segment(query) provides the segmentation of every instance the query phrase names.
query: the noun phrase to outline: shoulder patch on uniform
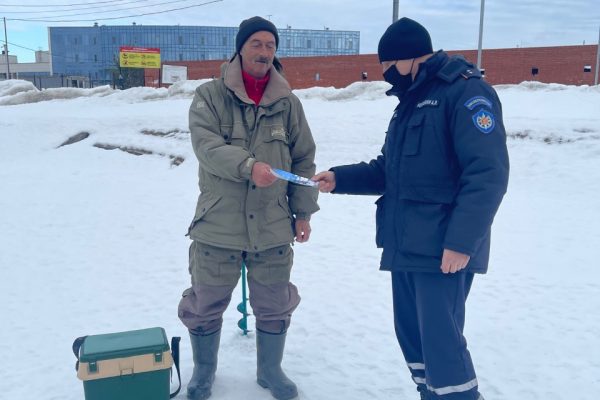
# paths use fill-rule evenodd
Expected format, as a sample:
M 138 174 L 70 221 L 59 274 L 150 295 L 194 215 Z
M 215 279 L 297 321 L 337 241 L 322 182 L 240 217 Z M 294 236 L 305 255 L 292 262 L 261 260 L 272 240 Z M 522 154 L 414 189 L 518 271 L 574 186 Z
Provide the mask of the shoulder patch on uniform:
M 495 120 L 494 115 L 490 112 L 482 108 L 474 114 L 473 113 L 472 119 L 475 126 L 480 131 L 485 134 L 489 134 L 494 130 L 495 126 Z
M 472 110 L 479 105 L 484 105 L 490 108 L 492 108 L 493 104 L 490 100 L 485 97 L 481 96 L 476 96 L 471 98 L 464 103 L 464 106 L 470 110 Z
M 196 108 L 201 109 L 206 107 L 206 102 L 201 100 L 198 100 L 196 104 Z

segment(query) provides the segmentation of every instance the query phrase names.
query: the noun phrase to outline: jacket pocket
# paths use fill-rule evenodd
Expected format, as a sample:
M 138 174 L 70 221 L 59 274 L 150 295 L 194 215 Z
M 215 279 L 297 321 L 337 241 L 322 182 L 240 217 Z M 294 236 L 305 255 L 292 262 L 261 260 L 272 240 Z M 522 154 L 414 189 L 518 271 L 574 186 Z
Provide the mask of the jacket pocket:
M 416 254 L 436 257 L 440 257 L 442 253 L 444 240 L 450 215 L 451 205 L 447 204 L 422 202 L 407 200 L 402 200 L 404 204 L 403 227 L 402 232 L 401 249 L 406 252 Z
M 407 127 L 406 136 L 404 140 L 404 144 L 402 150 L 402 154 L 405 156 L 413 156 L 419 154 L 420 144 L 421 144 L 424 125 L 424 114 L 419 114 L 412 116 L 408 122 Z
M 226 144 L 230 145 L 234 145 L 240 147 L 247 148 L 247 134 L 245 128 L 240 124 L 236 124 L 232 125 L 221 125 L 220 128 L 221 134 Z
M 262 244 L 270 245 L 277 243 L 279 244 L 287 242 L 291 243 L 293 240 L 293 220 L 292 215 L 286 200 L 285 196 L 280 196 L 263 208 L 264 223 L 261 227 L 261 236 Z
M 233 128 L 233 124 L 222 124 L 218 127 L 220 128 L 220 133 L 224 140 L 225 140 L 226 144 L 231 144 L 231 140 Z
M 375 203 L 377 207 L 376 210 L 376 235 L 375 239 L 377 248 L 383 248 L 384 242 L 384 234 L 385 212 L 384 208 L 385 204 L 385 196 L 381 196 Z
M 292 213 L 290 208 L 286 197 L 284 196 L 279 196 L 278 199 L 278 203 L 280 207 L 284 210 L 287 216 L 291 219 L 292 219 Z
M 194 228 L 204 217 L 209 211 L 211 209 L 221 200 L 221 196 L 201 195 L 198 201 L 194 218 L 188 229 L 188 232 L 186 236 L 189 236 L 191 232 Z
M 281 168 L 288 171 L 291 167 L 292 162 L 287 134 L 283 132 L 280 134 L 269 134 L 264 140 L 259 149 L 257 149 L 257 156 L 261 155 L 271 162 L 272 166 L 276 168 Z
M 291 211 L 285 197 L 279 196 L 276 201 L 275 207 L 270 208 L 272 209 L 267 209 L 267 213 L 269 210 L 271 215 L 265 219 L 270 223 L 280 221 L 283 219 L 287 219 L 291 225 L 292 218 L 293 219 Z

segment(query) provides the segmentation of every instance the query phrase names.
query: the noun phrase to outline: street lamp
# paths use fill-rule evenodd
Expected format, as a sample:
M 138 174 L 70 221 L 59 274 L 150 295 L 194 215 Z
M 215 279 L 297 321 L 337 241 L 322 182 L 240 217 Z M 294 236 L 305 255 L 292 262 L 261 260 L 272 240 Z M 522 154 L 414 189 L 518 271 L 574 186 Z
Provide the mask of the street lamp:
M 484 16 L 484 12 L 485 0 L 481 0 L 480 14 L 479 35 L 478 47 L 477 60 L 477 68 L 481 70 L 482 48 L 483 25 Z

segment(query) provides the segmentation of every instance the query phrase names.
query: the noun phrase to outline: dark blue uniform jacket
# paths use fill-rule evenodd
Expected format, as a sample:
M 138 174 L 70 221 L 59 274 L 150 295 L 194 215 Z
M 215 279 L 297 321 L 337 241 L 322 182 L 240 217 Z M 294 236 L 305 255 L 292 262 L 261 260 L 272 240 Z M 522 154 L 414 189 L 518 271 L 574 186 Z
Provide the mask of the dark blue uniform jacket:
M 334 193 L 383 195 L 376 202 L 377 246 L 383 248 L 381 269 L 396 271 L 425 271 L 440 272 L 441 258 L 444 248 L 471 255 L 466 271 L 482 273 L 487 272 L 490 244 L 490 230 L 494 216 L 506 191 L 508 181 L 509 165 L 505 131 L 502 120 L 501 104 L 494 89 L 481 79 L 480 71 L 461 57 L 449 57 L 445 52 L 439 51 L 421 65 L 413 84 L 403 96 L 391 119 L 381 155 L 370 162 L 334 167 L 336 186 Z

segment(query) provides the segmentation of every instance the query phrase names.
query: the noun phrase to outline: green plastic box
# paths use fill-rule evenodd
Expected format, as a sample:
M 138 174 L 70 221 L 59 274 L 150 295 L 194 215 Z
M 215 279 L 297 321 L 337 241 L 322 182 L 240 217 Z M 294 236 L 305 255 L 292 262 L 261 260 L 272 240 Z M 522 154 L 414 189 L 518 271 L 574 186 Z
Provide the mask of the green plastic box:
M 81 346 L 77 376 L 83 381 L 85 400 L 168 400 L 170 396 L 170 374 L 173 361 L 166 334 L 163 328 L 157 327 L 145 329 L 108 334 L 92 335 L 85 337 Z

